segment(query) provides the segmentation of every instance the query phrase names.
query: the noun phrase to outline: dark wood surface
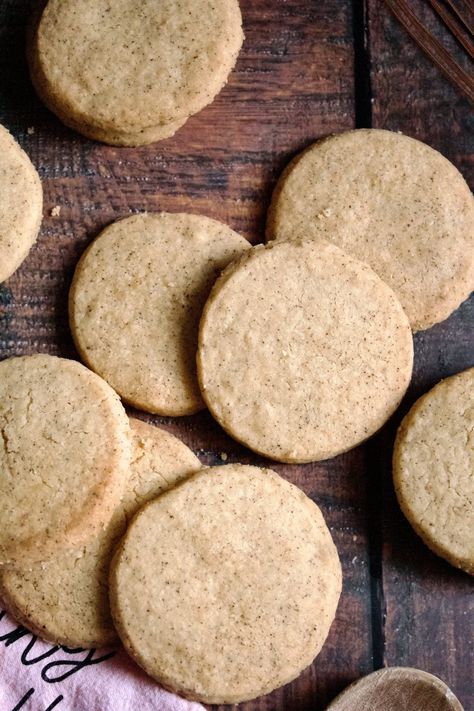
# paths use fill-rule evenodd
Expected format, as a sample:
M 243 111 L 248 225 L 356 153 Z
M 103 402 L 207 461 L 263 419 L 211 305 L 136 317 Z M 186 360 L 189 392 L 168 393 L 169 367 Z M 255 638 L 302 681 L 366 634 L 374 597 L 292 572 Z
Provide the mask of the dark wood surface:
M 247 40 L 229 84 L 212 105 L 191 119 L 173 139 L 138 149 L 113 148 L 88 141 L 62 126 L 37 100 L 29 82 L 24 59 L 24 33 L 30 0 L 1 0 L 0 5 L 0 121 L 12 131 L 38 167 L 45 191 L 45 217 L 39 241 L 22 268 L 0 288 L 0 358 L 40 351 L 75 357 L 67 322 L 66 299 L 73 269 L 82 250 L 105 224 L 141 209 L 199 212 L 224 221 L 255 243 L 262 240 L 264 222 L 272 187 L 287 161 L 310 142 L 330 132 L 369 125 L 402 131 L 429 143 L 449 157 L 473 183 L 474 171 L 472 160 L 473 111 L 413 44 L 379 0 L 241 0 Z M 453 689 L 468 710 L 474 708 L 473 611 L 472 580 L 435 557 L 419 541 L 397 508 L 390 479 L 390 457 L 395 427 L 414 399 L 442 378 L 474 364 L 474 300 L 469 301 L 444 323 L 416 336 L 416 361 L 413 382 L 401 410 L 382 432 L 364 446 L 327 462 L 302 466 L 270 465 L 310 495 L 322 508 L 340 552 L 344 573 L 344 588 L 338 614 L 325 647 L 315 663 L 293 683 L 267 697 L 240 706 L 245 711 L 320 711 L 346 684 L 384 665 L 412 665 L 441 676 Z M 232 461 L 269 464 L 230 440 L 206 412 L 183 419 L 150 418 L 181 437 L 208 464 L 219 463 L 222 452 Z M 62 208 L 58 218 L 49 214 L 56 205 Z

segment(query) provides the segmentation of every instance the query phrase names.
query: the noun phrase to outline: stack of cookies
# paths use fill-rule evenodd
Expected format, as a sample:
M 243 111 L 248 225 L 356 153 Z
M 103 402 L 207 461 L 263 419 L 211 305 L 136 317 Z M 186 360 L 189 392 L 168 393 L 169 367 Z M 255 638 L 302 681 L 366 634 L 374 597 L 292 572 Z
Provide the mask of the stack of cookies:
M 76 362 L 45 355 L 11 358 L 0 363 L 0 468 L 0 592 L 6 606 L 21 623 L 45 639 L 74 648 L 115 644 L 120 637 L 133 658 L 157 681 L 189 697 L 210 702 L 232 703 L 264 694 L 296 677 L 320 651 L 334 618 L 341 589 L 341 570 L 337 552 L 319 508 L 304 494 L 272 471 L 234 464 L 205 470 L 192 452 L 174 436 L 133 418 L 129 420 L 114 390 L 97 375 Z
M 238 56 L 243 41 L 242 20 L 238 0 L 194 0 L 190 3 L 173 0 L 141 0 L 138 7 L 134 0 L 42 0 L 32 24 L 28 46 L 28 56 L 33 84 L 45 104 L 67 125 L 90 138 L 110 144 L 136 146 L 153 142 L 172 136 L 191 116 L 210 104 L 225 84 Z
M 362 130 L 331 137 L 311 147 L 289 165 L 275 190 L 267 224 L 268 244 L 254 247 L 224 224 L 195 214 L 140 214 L 111 224 L 89 246 L 76 268 L 69 299 L 70 326 L 77 350 L 84 364 L 41 354 L 0 362 L 0 595 L 17 619 L 45 639 L 71 647 L 90 647 L 123 643 L 130 654 L 157 682 L 190 698 L 212 703 L 235 703 L 264 694 L 296 677 L 318 655 L 334 619 L 341 590 L 341 569 L 336 549 L 318 506 L 272 470 L 236 464 L 205 469 L 190 449 L 169 433 L 127 415 L 122 402 L 154 415 L 187 416 L 206 407 L 230 435 L 263 457 L 289 463 L 320 461 L 345 452 L 372 436 L 396 411 L 409 386 L 413 364 L 413 332 L 445 319 L 469 294 L 474 284 L 474 207 L 470 191 L 455 167 L 426 145 L 391 132 Z M 41 3 L 29 34 L 29 58 L 33 81 L 43 100 L 65 123 L 92 138 L 119 145 L 138 145 L 170 136 L 192 115 L 214 99 L 233 67 L 243 39 L 238 0 L 153 1 L 109 0 L 51 0 Z M 471 574 L 474 570 L 472 492 L 473 370 L 443 383 L 415 405 L 400 428 L 394 455 L 395 483 L 401 506 L 417 531 L 434 550 Z M 41 217 L 41 186 L 33 166 L 8 133 L 0 127 L 0 183 L 5 207 L 0 215 L 0 281 L 17 269 L 37 236 Z

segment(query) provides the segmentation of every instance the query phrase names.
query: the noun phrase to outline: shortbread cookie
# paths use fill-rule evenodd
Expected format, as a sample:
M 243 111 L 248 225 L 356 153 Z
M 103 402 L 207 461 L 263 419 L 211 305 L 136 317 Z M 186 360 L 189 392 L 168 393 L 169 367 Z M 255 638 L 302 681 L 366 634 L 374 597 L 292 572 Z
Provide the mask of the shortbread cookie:
M 79 363 L 46 355 L 10 358 L 0 363 L 0 565 L 11 567 L 42 561 L 65 550 L 90 541 L 109 520 L 123 493 L 130 465 L 130 439 L 128 419 L 118 397 L 106 383 Z
M 85 648 L 106 646 L 116 643 L 118 638 L 110 616 L 108 597 L 108 570 L 114 546 L 126 528 L 126 524 L 142 505 L 170 488 L 182 479 L 201 468 L 199 460 L 181 441 L 164 431 L 135 419 L 131 419 L 133 446 L 129 481 L 122 501 L 117 508 L 110 523 L 94 542 L 85 547 L 56 556 L 42 566 L 22 571 L 7 570 L 0 574 L 0 594 L 6 606 L 17 620 L 36 634 L 56 644 Z
M 45 83 L 41 81 L 42 71 L 37 44 L 37 30 L 43 11 L 47 4 L 48 0 L 41 0 L 36 7 L 32 17 L 28 34 L 27 52 L 32 81 L 43 102 L 48 108 L 60 118 L 62 122 L 70 128 L 77 131 L 90 139 L 118 146 L 139 146 L 166 139 L 173 136 L 186 122 L 188 117 L 153 127 L 147 127 L 135 132 L 128 132 L 117 130 L 105 130 L 95 125 L 88 125 L 77 121 L 60 105 L 55 97 L 47 93 Z
M 184 4 L 169 0 L 143 0 L 138 11 L 133 0 L 116 0 L 111 4 L 105 0 L 49 0 L 39 19 L 29 44 L 29 56 L 32 78 L 37 89 L 50 108 L 62 118 L 67 117 L 78 126 L 103 131 L 103 135 L 138 134 L 166 124 L 183 121 L 209 104 L 225 84 L 234 65 L 243 41 L 242 21 L 238 0 L 190 0 Z
M 319 508 L 298 489 L 271 471 L 250 466 L 228 465 L 205 470 L 149 504 L 138 514 L 127 531 L 112 562 L 110 582 L 112 613 L 119 633 L 129 653 L 159 683 L 187 697 L 210 703 L 235 703 L 262 695 L 294 679 L 319 653 L 334 618 L 341 589 L 341 569 L 336 549 Z
M 411 377 L 413 354 L 412 336 L 408 320 L 394 294 L 369 267 L 327 243 L 310 240 L 277 243 L 256 248 L 228 268 L 217 282 L 206 305 L 200 327 L 198 359 L 198 372 L 203 396 L 213 415 L 230 435 L 258 453 L 279 461 L 304 462 L 325 459 L 353 448 L 376 432 L 394 412 L 405 392 Z
M 332 136 L 313 145 L 296 158 L 285 171 L 276 188 L 268 218 L 267 239 L 318 238 L 328 240 L 371 266 L 396 293 L 415 331 L 424 329 L 446 318 L 467 298 L 474 287 L 474 199 L 463 177 L 449 161 L 430 147 L 409 137 L 383 130 L 363 129 Z
M 223 268 L 251 246 L 246 240 L 221 223 L 202 216 L 163 213 L 137 215 L 117 222 L 105 229 L 84 254 L 76 270 L 70 296 L 70 312 L 71 326 L 76 345 L 84 361 L 105 379 L 129 403 L 141 409 L 165 415 L 183 415 L 195 412 L 204 407 L 197 382 L 195 361 L 198 325 L 202 309 L 213 283 Z
M 65 125 L 90 139 L 116 146 L 139 146 L 163 140 L 172 137 L 176 132 L 180 128 L 186 123 L 187 119 L 182 119 L 169 123 L 160 125 L 156 127 L 146 128 L 134 133 L 106 130 L 94 126 L 90 126 L 77 122 L 62 111 L 60 107 L 55 104 L 53 100 L 42 91 L 40 86 L 36 86 L 37 90 L 46 106 L 60 118 Z
M 121 146 L 140 146 L 166 139 L 173 136 L 187 121 L 187 117 L 168 123 L 142 129 L 135 132 L 125 132 L 117 130 L 105 130 L 94 125 L 87 125 L 74 120 L 44 89 L 43 85 L 37 80 L 41 73 L 38 62 L 38 57 L 35 40 L 30 43 L 28 56 L 33 83 L 44 104 L 54 113 L 58 116 L 65 125 L 91 139 L 112 145 Z
M 0 214 L 0 282 L 8 279 L 24 260 L 35 241 L 41 224 L 43 199 L 41 182 L 37 173 L 29 158 L 6 129 L 0 125 L 0 193 L 1 197 Z
M 455 566 L 474 575 L 474 368 L 442 381 L 417 401 L 403 421 L 398 431 L 393 457 L 393 472 L 395 489 L 402 510 L 417 533 L 432 550 Z

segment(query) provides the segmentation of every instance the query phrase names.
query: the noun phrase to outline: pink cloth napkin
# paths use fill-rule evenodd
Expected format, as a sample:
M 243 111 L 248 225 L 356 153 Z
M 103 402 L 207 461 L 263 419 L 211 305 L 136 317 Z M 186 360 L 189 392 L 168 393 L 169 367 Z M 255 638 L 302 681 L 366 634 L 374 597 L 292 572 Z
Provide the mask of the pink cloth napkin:
M 122 649 L 115 652 L 108 650 L 76 650 L 51 645 L 40 640 L 28 632 L 4 612 L 0 600 L 0 711 L 7 711 L 126 711 L 204 711 L 202 705 L 186 701 L 162 689 L 150 679 L 130 660 Z

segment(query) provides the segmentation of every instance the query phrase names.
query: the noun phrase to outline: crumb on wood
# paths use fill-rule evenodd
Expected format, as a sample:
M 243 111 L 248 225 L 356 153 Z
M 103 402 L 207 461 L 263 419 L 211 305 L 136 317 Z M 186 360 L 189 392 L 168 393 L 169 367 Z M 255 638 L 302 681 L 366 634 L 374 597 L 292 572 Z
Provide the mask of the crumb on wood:
M 52 217 L 58 217 L 60 214 L 61 212 L 61 208 L 58 204 L 51 209 L 50 213 Z
M 35 127 L 33 126 L 31 126 L 27 128 L 27 133 L 28 135 L 32 135 L 35 134 Z
M 228 454 L 224 452 L 221 452 L 220 455 L 220 459 L 225 462 L 226 461 L 228 460 Z

